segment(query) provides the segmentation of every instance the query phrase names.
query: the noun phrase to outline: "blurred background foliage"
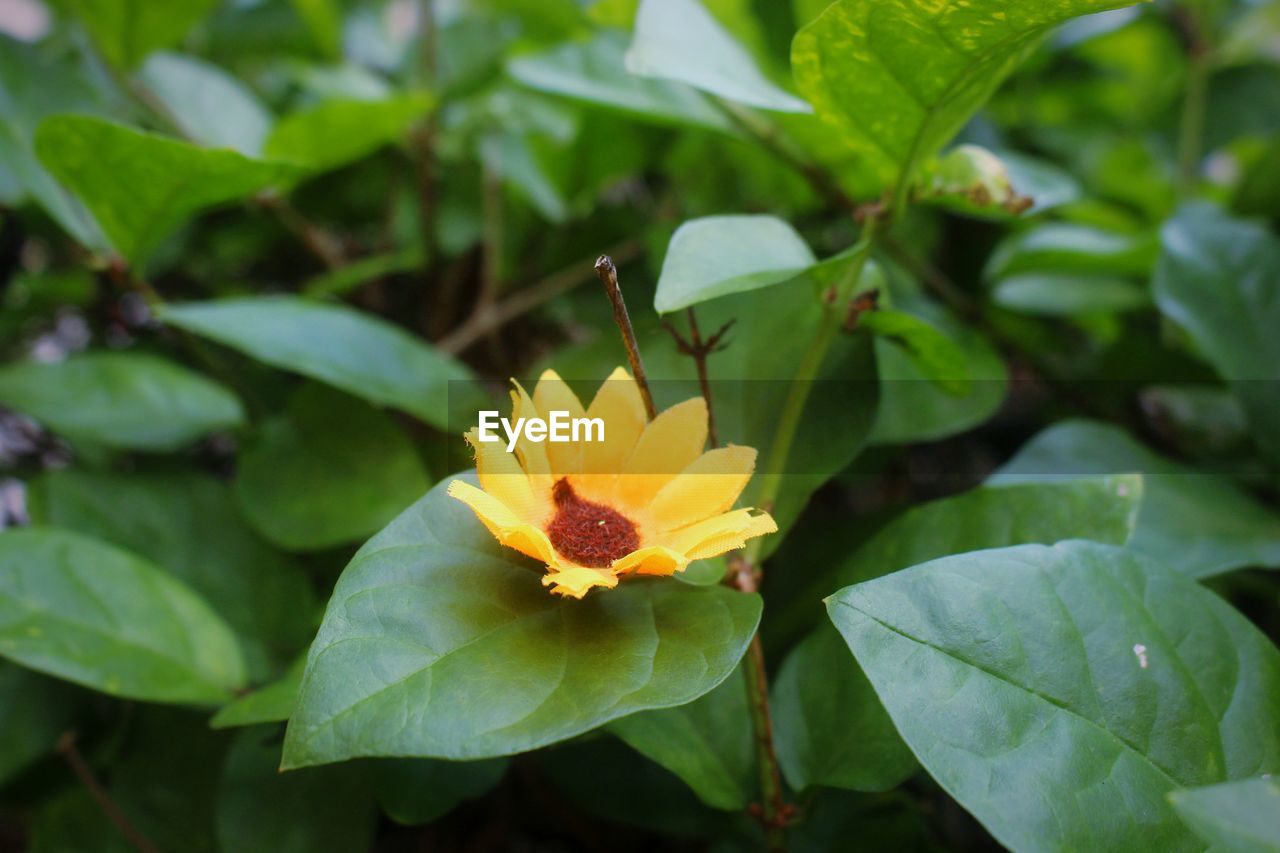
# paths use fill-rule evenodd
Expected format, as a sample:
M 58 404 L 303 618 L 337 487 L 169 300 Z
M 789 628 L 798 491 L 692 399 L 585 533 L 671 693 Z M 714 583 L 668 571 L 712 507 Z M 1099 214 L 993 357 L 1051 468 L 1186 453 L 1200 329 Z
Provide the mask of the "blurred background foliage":
M 701 802 L 677 776 L 606 733 L 533 754 L 481 762 L 360 761 L 277 775 L 283 720 L 332 583 L 355 549 L 441 478 L 468 465 L 451 410 L 551 365 L 587 391 L 624 357 L 590 265 L 602 251 L 616 258 L 646 357 L 660 379 L 693 376 L 652 307 L 665 262 L 737 295 L 701 307 L 704 328 L 737 321 L 712 363 L 722 380 L 787 379 L 837 255 L 854 243 L 858 206 L 883 200 L 886 168 L 797 102 L 789 66 L 793 35 L 822 12 L 826 0 L 683 0 L 637 37 L 635 0 L 186 0 L 8 0 L 0 5 L 0 512 L 6 526 L 53 525 L 66 535 L 7 532 L 6 570 L 36 557 L 109 566 L 108 585 L 66 593 L 77 614 L 113 606 L 117 636 L 67 635 L 63 652 L 85 664 L 61 680 L 0 661 L 0 849 L 51 851 L 137 848 L 93 797 L 105 795 L 149 844 L 163 850 L 736 849 L 758 843 L 748 817 Z M 876 331 L 874 361 L 851 340 L 836 363 L 861 366 L 869 397 L 843 400 L 838 433 L 801 439 L 831 459 L 781 514 L 795 529 L 773 556 L 766 586 L 766 653 L 775 667 L 822 616 L 818 601 L 850 577 L 842 559 L 907 506 L 975 486 L 994 471 L 1176 474 L 1148 491 L 1137 533 L 1146 551 L 1217 571 L 1280 564 L 1276 495 L 1280 305 L 1280 5 L 1239 0 L 1149 4 L 1075 19 L 1042 41 L 961 132 L 950 155 L 931 160 L 873 260 L 883 303 L 909 318 Z M 838 849 L 848 842 L 895 849 L 986 849 L 995 841 L 908 758 L 898 761 L 902 785 L 878 794 L 810 787 L 791 841 L 795 849 Z M 1247 571 L 1211 582 L 1273 638 L 1280 634 L 1276 577 Z M 154 643 L 186 645 L 182 674 L 142 666 L 121 676 L 94 667 L 94 656 Z M 735 44 L 722 66 L 664 52 L 664 23 L 713 52 Z M 777 409 L 762 405 L 721 423 L 729 440 L 749 441 Z M 681 231 L 689 219 L 726 214 L 773 217 Z M 111 697 L 148 694 L 168 706 Z

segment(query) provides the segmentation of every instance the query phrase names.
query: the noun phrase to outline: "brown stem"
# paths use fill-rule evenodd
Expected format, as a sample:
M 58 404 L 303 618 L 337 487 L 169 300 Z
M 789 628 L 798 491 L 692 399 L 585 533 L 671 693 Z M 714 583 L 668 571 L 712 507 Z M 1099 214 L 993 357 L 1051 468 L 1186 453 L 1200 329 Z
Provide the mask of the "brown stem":
M 786 829 L 795 809 L 785 801 L 780 769 L 774 742 L 767 675 L 762 644 L 758 630 L 753 638 L 743 662 L 756 747 L 758 782 L 761 793 L 761 803 L 749 811 L 759 821 L 765 834 L 768 848 L 772 853 L 786 849 Z M 760 570 L 743 556 L 735 556 L 730 562 L 730 582 L 744 593 L 757 593 L 759 586 Z
M 578 263 L 556 272 L 529 286 L 513 292 L 510 296 L 483 309 L 478 306 L 468 319 L 437 343 L 438 348 L 453 354 L 465 351 L 484 335 L 560 295 L 592 279 L 594 268 L 587 263 Z M 616 245 L 609 250 L 609 255 L 624 263 L 639 255 L 642 246 L 637 241 L 629 240 Z
M 63 758 L 106 816 L 126 840 L 141 853 L 159 853 L 158 848 L 131 823 L 98 780 L 76 746 L 76 732 L 67 730 L 59 739 L 56 749 Z
M 273 213 L 286 228 L 297 237 L 312 254 L 316 256 L 327 269 L 334 270 L 345 265 L 346 259 L 341 240 L 335 235 L 304 217 L 286 198 L 274 193 L 262 193 L 257 198 L 258 203 L 265 209 Z
M 622 336 L 632 373 L 639 388 L 644 402 L 648 418 L 652 421 L 656 416 L 656 410 L 632 324 L 629 317 L 619 283 L 614 261 L 607 255 L 600 255 L 595 264 L 595 269 L 612 304 L 614 320 Z
M 686 311 L 691 335 L 687 341 L 666 319 L 662 321 L 664 327 L 673 338 L 680 352 L 693 358 L 696 366 L 702 395 L 706 403 L 708 415 L 708 437 L 712 447 L 719 447 L 708 369 L 708 359 L 710 354 L 724 348 L 723 337 L 736 321 L 730 320 L 709 338 L 703 340 L 698 326 L 694 309 L 691 305 Z

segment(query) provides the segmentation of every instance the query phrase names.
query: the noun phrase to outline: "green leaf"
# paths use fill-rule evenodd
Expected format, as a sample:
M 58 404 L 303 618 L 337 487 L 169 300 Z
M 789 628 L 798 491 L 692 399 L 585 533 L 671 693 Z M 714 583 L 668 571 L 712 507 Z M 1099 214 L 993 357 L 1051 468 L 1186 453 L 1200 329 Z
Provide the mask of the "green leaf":
M 1230 380 L 1243 405 L 1258 444 L 1280 465 L 1280 344 L 1275 330 L 1280 327 L 1280 240 L 1261 224 L 1233 219 L 1209 204 L 1193 204 L 1184 207 L 1162 228 L 1162 252 L 1153 283 L 1157 303 L 1164 314 L 1187 330 L 1198 349 L 1224 379 Z
M 233 632 L 211 608 L 186 586 L 147 561 L 96 540 L 56 528 L 37 528 L 0 533 L 0 654 L 22 665 L 118 696 L 158 702 L 218 703 L 245 683 L 244 664 Z
M 962 396 L 970 390 L 970 374 L 966 355 L 963 349 L 945 333 L 927 321 L 907 312 L 888 309 L 879 309 L 860 315 L 857 326 L 892 343 L 904 351 L 922 375 L 948 394 Z
M 926 165 L 921 183 L 916 192 L 918 199 L 962 214 L 993 219 L 1010 219 L 1043 211 L 1077 199 L 1081 193 L 1081 187 L 1070 174 L 1044 161 L 1012 152 L 995 153 L 979 146 L 967 144 L 957 146 L 935 161 Z
M 378 762 L 374 771 L 375 794 L 380 807 L 394 821 L 403 825 L 421 825 L 430 823 L 447 814 L 464 801 L 484 795 L 497 785 L 505 774 L 510 763 L 505 757 L 485 760 L 464 762 L 423 759 L 386 760 Z
M 660 123 L 698 126 L 726 132 L 735 132 L 729 119 L 700 92 L 678 83 L 641 77 L 629 73 L 624 66 L 623 55 L 627 45 L 610 33 L 602 33 L 590 41 L 567 43 L 548 51 L 514 57 L 507 62 L 507 73 L 518 82 L 535 90 L 564 96 Z
M 60 735 L 73 727 L 79 712 L 77 691 L 70 685 L 0 661 L 0 786 L 4 785 L 33 761 L 52 751 Z
M 1007 169 L 1002 161 L 988 150 L 979 146 L 966 144 L 957 146 L 922 169 L 922 179 L 916 193 L 917 198 L 961 211 L 994 208 L 1015 216 L 1024 211 L 1033 202 L 1015 191 Z
M 347 294 L 365 284 L 393 274 L 410 272 L 423 266 L 424 256 L 420 248 L 416 246 L 370 255 L 333 270 L 320 273 L 306 282 L 303 291 L 305 295 L 313 297 L 340 296 Z
M 1075 540 L 1051 546 L 1027 545 L 948 557 L 842 590 L 828 600 L 829 614 L 873 684 L 900 733 L 932 776 L 1003 844 L 1013 850 L 1108 849 L 1195 849 L 1199 847 L 1164 798 L 1171 790 L 1280 771 L 1280 652 L 1255 627 L 1220 599 L 1185 576 L 1122 548 Z
M 349 851 L 368 850 L 374 838 L 375 812 L 367 766 L 355 764 L 309 769 L 284 775 L 278 772 L 280 750 L 277 726 L 245 730 L 237 736 L 228 753 L 217 791 L 216 831 L 221 850 L 249 853 L 311 853 L 318 850 Z
M 400 328 L 346 306 L 291 296 L 259 296 L 166 306 L 159 314 L 163 321 L 226 345 L 274 367 L 299 373 L 374 403 L 402 409 L 441 429 L 449 428 L 450 382 L 470 380 L 470 372 L 460 363 L 437 351 Z
M 1155 260 L 1157 248 L 1154 238 L 1148 233 L 1121 233 L 1089 225 L 1056 222 L 1041 224 L 1015 234 L 1003 241 L 992 253 L 983 274 L 988 280 L 999 280 L 1022 273 L 1067 274 L 1147 277 Z
M 290 0 L 291 4 L 310 32 L 313 42 L 323 57 L 329 60 L 339 60 L 342 54 L 342 12 L 335 0 Z
M 304 655 L 298 659 L 281 678 L 235 699 L 222 707 L 210 721 L 210 726 L 215 729 L 240 727 L 272 722 L 282 722 L 288 719 L 295 707 L 298 690 L 301 683 L 306 660 Z
M 701 696 L 727 677 L 742 655 L 760 619 L 761 599 L 720 587 L 696 587 L 668 579 L 641 579 L 580 601 L 552 597 L 541 584 L 538 570 L 515 552 L 499 545 L 466 506 L 446 495 L 444 481 L 359 550 L 339 580 L 324 621 L 310 653 L 299 699 L 285 739 L 284 766 L 288 768 L 374 755 L 470 759 L 514 754 L 564 740 L 636 711 L 684 704 Z
M 167 235 L 199 211 L 248 197 L 267 187 L 288 182 L 297 175 L 294 166 L 253 160 L 231 150 L 207 149 L 92 117 L 60 114 L 43 120 L 35 135 L 35 152 L 48 171 L 79 198 L 92 213 L 113 247 L 130 263 L 141 264 Z
M 128 70 L 140 63 L 152 51 L 172 46 L 180 41 L 192 27 L 212 11 L 218 0 L 187 0 L 177 3 L 155 3 L 132 0 L 54 0 L 53 5 L 72 15 L 84 26 L 107 61 L 118 69 Z
M 251 531 L 237 510 L 229 488 L 215 478 L 197 473 L 125 474 L 68 470 L 46 472 L 28 484 L 28 507 L 33 522 L 60 527 L 91 536 L 148 559 L 201 594 L 233 628 L 240 639 L 251 674 L 267 672 L 282 651 L 298 649 L 310 639 L 317 606 L 309 581 L 298 567 L 280 556 Z
M 883 446 L 936 440 L 968 430 L 984 422 L 996 412 L 1004 401 L 1008 384 L 1007 370 L 1000 354 L 982 333 L 921 293 L 916 285 L 906 286 L 898 276 L 890 276 L 886 282 L 892 305 L 899 311 L 908 312 L 945 333 L 959 348 L 970 379 L 968 392 L 959 396 L 948 393 L 933 383 L 907 351 L 885 339 L 875 340 L 875 353 L 881 388 L 881 399 L 870 443 Z
M 28 194 L 45 212 L 82 245 L 95 251 L 105 251 L 109 248 L 105 237 L 89 212 L 49 174 L 37 158 L 34 147 L 37 126 L 47 116 L 65 112 L 94 113 L 105 109 L 105 98 L 82 67 L 63 61 L 51 61 L 46 52 L 0 35 L 0 165 L 0 169 L 10 172 L 17 185 L 17 197 L 5 202 L 15 203 Z
M 1057 24 L 1077 16 L 1129 5 L 1125 0 L 977 0 L 969 3 L 924 5 L 903 0 L 838 0 L 797 34 L 792 46 L 792 67 L 799 88 L 821 117 L 838 125 L 849 148 L 864 161 L 865 166 L 885 188 L 912 177 L 918 165 L 937 154 L 985 102 L 1041 36 Z
M 119 449 L 165 451 L 178 449 L 212 432 L 241 426 L 244 415 L 238 400 L 222 387 L 187 369 L 155 357 L 136 353 L 92 352 L 54 363 L 26 362 L 0 367 L 0 403 L 26 414 L 74 442 Z
M 1115 426 L 1078 420 L 1062 422 L 1038 434 L 988 481 L 994 483 L 1050 481 L 1090 474 L 1137 472 L 1144 474 L 1145 494 L 1130 547 L 1195 578 L 1204 578 L 1247 566 L 1280 567 L 1280 517 L 1267 511 L 1228 480 L 1167 459 L 1147 449 Z
M 812 112 L 808 104 L 780 88 L 764 76 L 747 50 L 696 0 L 642 0 L 636 15 L 633 40 L 625 59 L 626 68 L 634 74 L 684 83 L 713 95 L 763 109 L 797 113 Z
M 1144 286 L 1121 278 L 1104 277 L 1092 274 L 1048 273 L 1031 272 L 1011 276 L 1000 281 L 992 292 L 993 301 L 1002 307 L 1025 314 L 1052 317 L 1126 312 L 1150 306 L 1151 300 Z
M 237 79 L 216 66 L 194 57 L 172 53 L 152 54 L 140 70 L 139 78 L 163 105 L 185 137 L 201 145 L 213 148 L 230 148 L 249 157 L 259 156 L 274 118 L 254 93 Z
M 865 581 L 950 554 L 1031 543 L 1050 543 L 1078 537 L 1123 545 L 1132 530 L 1142 495 L 1142 478 L 1128 475 L 1039 484 L 982 488 L 913 508 L 888 524 L 837 569 L 827 589 Z M 798 790 L 818 785 L 864 790 L 888 790 L 914 772 L 915 762 L 898 735 L 861 668 L 848 658 L 848 650 L 831 624 L 821 624 L 787 656 L 772 690 L 778 756 L 789 783 Z
M 1212 849 L 1224 853 L 1275 853 L 1280 850 L 1280 785 L 1272 778 L 1256 778 L 1247 780 L 1174 791 L 1169 794 L 1170 801 L 1181 818 L 1199 837 L 1212 845 Z
M 730 215 L 707 217 L 686 221 L 674 233 L 667 248 L 654 300 L 654 308 L 660 313 L 668 313 L 721 296 L 762 288 L 792 279 L 815 264 L 817 260 L 801 236 L 785 221 L 769 215 Z
M 419 92 L 378 100 L 331 100 L 286 116 L 280 120 L 266 141 L 264 151 L 272 159 L 289 162 L 315 170 L 328 170 L 360 159 L 387 145 L 404 139 L 412 126 L 430 112 L 434 101 L 428 94 Z
M 288 550 L 318 550 L 367 537 L 383 527 L 431 486 L 415 448 L 387 415 L 369 405 L 321 385 L 308 384 L 293 395 L 286 414 L 266 421 L 240 454 L 234 491 L 249 521 L 268 540 Z
M 669 770 L 681 779 L 710 807 L 728 810 L 744 809 L 757 795 L 756 754 L 745 678 L 741 665 L 714 690 L 683 706 L 633 714 L 609 724 L 608 730 L 637 751 Z

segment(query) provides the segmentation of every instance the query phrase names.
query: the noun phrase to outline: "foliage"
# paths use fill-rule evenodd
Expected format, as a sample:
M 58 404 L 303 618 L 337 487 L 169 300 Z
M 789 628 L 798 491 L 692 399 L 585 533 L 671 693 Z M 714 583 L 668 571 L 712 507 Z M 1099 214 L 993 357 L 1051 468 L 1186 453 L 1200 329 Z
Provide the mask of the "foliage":
M 1280 561 L 1280 19 L 1273 3 L 1099 0 L 456 0 L 153 1 L 28 0 L 0 6 L 0 804 L 0 846 L 36 850 L 716 849 L 1279 850 Z M 477 479 L 463 433 L 550 367 L 589 394 L 629 355 L 592 265 L 611 254 L 657 408 L 705 394 L 716 444 L 754 447 L 757 466 L 738 503 L 769 512 L 779 531 L 669 577 L 630 576 L 575 601 L 548 594 L 537 562 L 506 546 L 446 486 Z

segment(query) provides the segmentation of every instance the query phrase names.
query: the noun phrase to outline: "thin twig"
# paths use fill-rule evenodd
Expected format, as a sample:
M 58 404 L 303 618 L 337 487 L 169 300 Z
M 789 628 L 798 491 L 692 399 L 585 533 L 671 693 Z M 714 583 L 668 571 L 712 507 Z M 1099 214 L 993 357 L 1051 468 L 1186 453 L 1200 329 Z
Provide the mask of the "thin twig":
M 594 269 L 590 264 L 579 262 L 556 272 L 530 285 L 512 293 L 509 297 L 473 312 L 470 317 L 437 343 L 438 348 L 448 353 L 455 354 L 465 351 L 483 336 L 535 308 L 593 279 Z M 607 253 L 621 264 L 639 255 L 642 247 L 638 241 L 628 240 L 615 245 Z
M 114 824 L 124 838 L 141 853 L 159 853 L 158 848 L 140 831 L 131 823 L 98 780 L 76 746 L 76 732 L 67 730 L 59 739 L 56 749 L 66 762 L 108 819 Z
M 300 240 L 309 251 L 318 258 L 327 269 L 332 270 L 340 268 L 346 264 L 345 252 L 340 238 L 306 218 L 283 196 L 272 192 L 258 194 L 256 200 L 261 207 L 274 214 L 283 225 Z
M 629 317 L 619 283 L 614 261 L 607 255 L 600 255 L 595 264 L 595 270 L 604 286 L 613 308 L 614 320 L 622 336 L 633 375 L 641 393 L 649 420 L 656 418 L 656 410 L 632 324 Z
M 694 309 L 691 305 L 686 311 L 691 335 L 687 341 L 676 328 L 664 319 L 661 323 L 675 341 L 678 349 L 682 354 L 688 355 L 694 359 L 699 379 L 700 387 L 708 412 L 708 439 L 713 448 L 719 446 L 708 368 L 709 355 L 724 348 L 723 337 L 733 325 L 736 320 L 730 320 L 708 339 L 702 340 Z

